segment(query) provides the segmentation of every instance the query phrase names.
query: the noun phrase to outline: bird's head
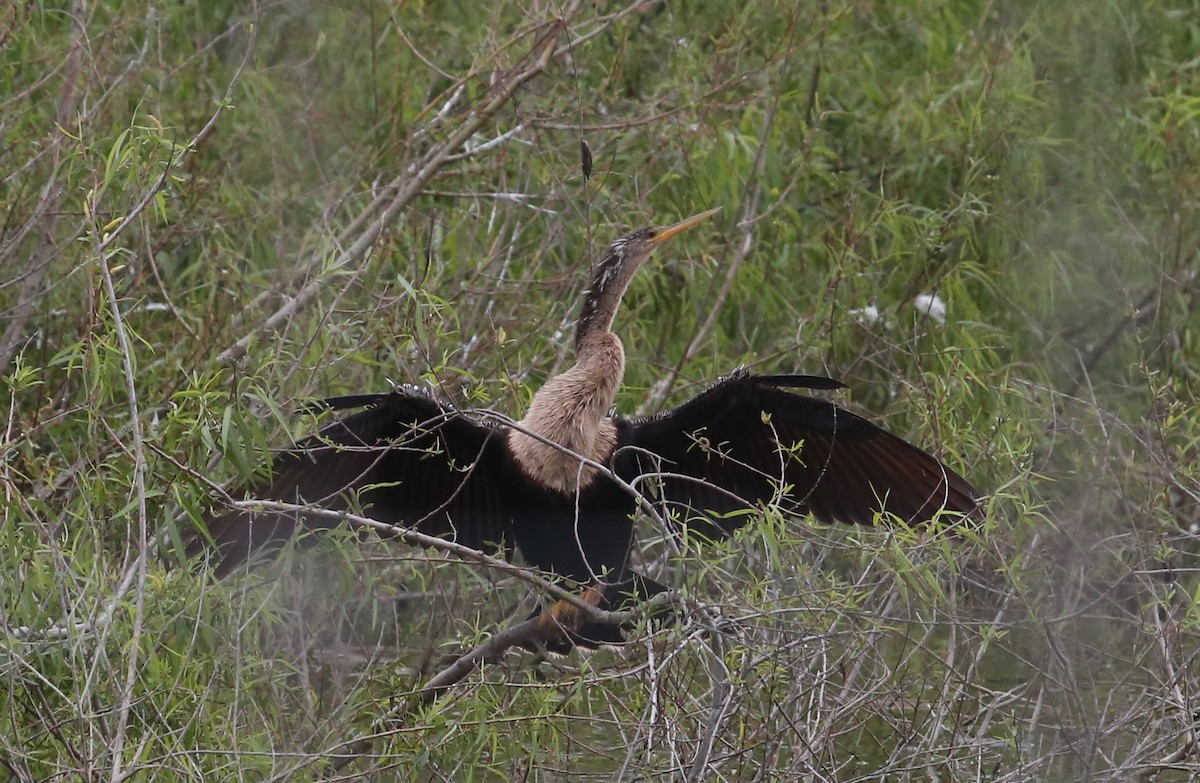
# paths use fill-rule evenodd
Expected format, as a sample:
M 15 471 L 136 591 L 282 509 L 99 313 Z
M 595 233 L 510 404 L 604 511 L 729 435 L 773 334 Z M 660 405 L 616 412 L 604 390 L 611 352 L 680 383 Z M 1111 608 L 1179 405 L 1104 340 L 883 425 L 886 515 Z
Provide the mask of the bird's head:
M 662 243 L 708 218 L 719 211 L 718 206 L 669 225 L 644 227 L 615 240 L 594 266 L 590 293 L 594 296 L 601 296 L 614 288 L 614 284 L 619 285 L 622 292 L 636 271 Z
M 604 331 L 609 330 L 617 307 L 633 276 L 659 246 L 667 240 L 708 218 L 719 211 L 719 207 L 691 216 L 674 224 L 641 228 L 614 241 L 593 267 L 591 284 L 584 294 L 584 300 L 576 335 L 577 348 L 585 335 L 597 330 Z

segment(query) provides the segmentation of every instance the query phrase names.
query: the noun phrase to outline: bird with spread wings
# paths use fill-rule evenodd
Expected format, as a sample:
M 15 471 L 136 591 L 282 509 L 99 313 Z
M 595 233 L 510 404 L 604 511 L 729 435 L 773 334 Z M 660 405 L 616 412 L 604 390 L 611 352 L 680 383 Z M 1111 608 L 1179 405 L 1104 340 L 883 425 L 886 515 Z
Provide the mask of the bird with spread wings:
M 525 416 L 513 426 L 481 412 L 457 409 L 423 390 L 406 386 L 387 393 L 330 399 L 327 407 L 355 411 L 275 457 L 269 477 L 245 489 L 251 497 L 335 510 L 358 509 L 375 520 L 450 539 L 473 549 L 511 556 L 515 548 L 529 565 L 582 590 L 586 600 L 602 609 L 619 609 L 666 588 L 629 568 L 638 504 L 650 504 L 662 518 L 710 538 L 727 535 L 768 504 L 824 521 L 870 525 L 883 513 L 913 524 L 943 513 L 978 517 L 978 493 L 966 480 L 931 455 L 842 407 L 796 390 L 841 388 L 833 379 L 803 375 L 755 375 L 740 368 L 681 406 L 647 417 L 612 416 L 612 406 L 624 374 L 625 349 L 611 326 L 631 279 L 661 243 L 714 214 L 710 210 L 669 226 L 644 228 L 614 241 L 594 266 L 575 332 L 576 363 L 547 382 L 535 395 Z M 328 516 L 238 509 L 210 515 L 189 546 L 190 555 L 206 550 L 219 578 L 234 573 L 258 551 L 272 551 L 302 530 L 334 525 Z M 621 642 L 622 628 L 602 622 L 587 622 L 559 601 L 543 612 L 545 643 L 553 649 Z

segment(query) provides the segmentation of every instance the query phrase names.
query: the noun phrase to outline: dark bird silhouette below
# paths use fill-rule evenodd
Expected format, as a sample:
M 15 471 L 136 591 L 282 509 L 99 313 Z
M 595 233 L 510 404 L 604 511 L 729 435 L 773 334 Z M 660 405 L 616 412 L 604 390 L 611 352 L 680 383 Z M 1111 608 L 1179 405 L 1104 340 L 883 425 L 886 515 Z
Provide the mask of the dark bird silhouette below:
M 472 548 L 511 556 L 514 546 L 529 565 L 585 588 L 585 599 L 603 609 L 617 609 L 666 589 L 629 568 L 638 500 L 625 487 L 579 458 L 606 466 L 668 520 L 711 538 L 726 535 L 753 517 L 750 512 L 773 503 L 794 514 L 812 513 L 819 521 L 872 524 L 881 511 L 915 524 L 942 512 L 978 516 L 975 489 L 936 458 L 849 411 L 795 390 L 841 388 L 833 379 L 801 375 L 755 375 L 739 369 L 681 406 L 645 418 L 609 415 L 624 373 L 624 348 L 610 327 L 633 275 L 661 243 L 715 213 L 710 210 L 670 226 L 643 228 L 615 241 L 594 265 L 576 328 L 574 366 L 550 380 L 536 393 L 526 414 L 515 429 L 485 415 L 457 409 L 420 389 L 405 386 L 388 393 L 337 398 L 326 402 L 334 409 L 362 408 L 275 457 L 269 478 L 248 488 L 248 496 L 333 509 L 357 509 L 379 521 L 445 537 Z M 209 517 L 189 547 L 190 556 L 207 548 L 219 578 L 237 571 L 256 551 L 276 548 L 302 530 L 329 527 L 330 521 L 291 513 L 233 511 Z M 553 649 L 623 641 L 620 627 L 580 620 L 573 607 L 561 601 L 543 613 L 545 642 Z

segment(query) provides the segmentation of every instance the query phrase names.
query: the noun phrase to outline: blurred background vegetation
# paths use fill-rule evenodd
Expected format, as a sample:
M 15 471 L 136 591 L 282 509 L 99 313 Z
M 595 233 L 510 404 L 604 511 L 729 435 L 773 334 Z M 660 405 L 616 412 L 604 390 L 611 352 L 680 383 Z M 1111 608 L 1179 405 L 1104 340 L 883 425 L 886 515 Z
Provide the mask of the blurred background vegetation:
M 1200 192 L 1200 10 L 1193 3 L 948 0 L 781 2 L 308 2 L 16 0 L 0 10 L 0 529 L 0 773 L 13 780 L 299 780 L 355 774 L 378 780 L 1189 780 L 1200 771 L 1196 745 L 1200 499 L 1200 316 L 1196 311 Z M 303 400 L 409 382 L 431 385 L 452 401 L 518 414 L 540 382 L 570 361 L 571 325 L 591 258 L 618 233 L 722 205 L 713 227 L 682 239 L 637 278 L 616 325 L 630 354 L 622 410 L 658 410 L 737 366 L 835 375 L 850 386 L 838 399 L 935 452 L 989 494 L 989 522 L 976 532 L 837 530 L 767 519 L 720 549 L 668 557 L 660 534 L 647 528 L 641 558 L 650 571 L 725 618 L 728 633 L 703 636 L 688 624 L 640 636 L 628 649 L 543 663 L 516 654 L 474 676 L 426 712 L 398 716 L 391 709 L 453 653 L 529 610 L 535 595 L 499 575 L 386 542 L 336 540 L 224 585 L 178 565 L 173 542 L 213 501 L 213 485 L 245 479 L 266 451 L 312 429 Z M 360 758 L 334 774 L 328 765 L 352 748 Z M 590 179 L 581 172 L 581 141 L 595 160 Z

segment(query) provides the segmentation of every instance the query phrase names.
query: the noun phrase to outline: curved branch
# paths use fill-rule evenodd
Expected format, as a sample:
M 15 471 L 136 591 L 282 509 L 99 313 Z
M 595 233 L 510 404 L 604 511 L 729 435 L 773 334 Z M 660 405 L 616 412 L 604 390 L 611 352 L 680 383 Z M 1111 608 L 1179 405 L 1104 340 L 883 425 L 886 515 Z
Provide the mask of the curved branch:
M 453 157 L 463 145 L 512 99 L 523 85 L 542 73 L 558 53 L 557 40 L 568 22 L 583 5 L 583 0 L 572 0 L 562 11 L 558 18 L 548 23 L 517 66 L 499 75 L 481 103 L 467 112 L 463 121 L 446 139 L 433 147 L 384 188 L 384 193 L 394 193 L 390 202 L 348 248 L 341 252 L 324 268 L 325 272 L 309 282 L 262 323 L 248 332 L 216 357 L 217 364 L 235 363 L 245 355 L 252 342 L 261 335 L 279 329 L 294 315 L 313 301 L 329 279 L 329 273 L 363 260 L 385 230 L 424 187 Z M 325 256 L 318 252 L 305 263 L 300 274 L 307 275 L 325 262 Z M 379 200 L 366 208 L 369 213 L 381 204 Z
M 588 617 L 602 623 L 620 624 L 630 620 L 634 615 L 627 611 L 609 611 L 598 609 L 567 589 L 543 577 L 540 571 L 517 565 L 448 539 L 433 536 L 405 527 L 382 522 L 346 511 L 321 508 L 285 502 L 249 499 L 245 500 L 229 500 L 230 508 L 255 513 L 266 511 L 281 513 L 298 514 L 344 523 L 354 527 L 372 529 L 386 536 L 400 539 L 406 543 L 451 554 L 463 561 L 476 564 L 511 575 L 587 613 Z

